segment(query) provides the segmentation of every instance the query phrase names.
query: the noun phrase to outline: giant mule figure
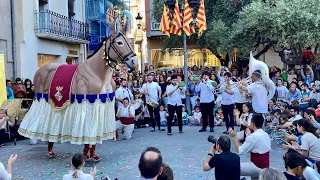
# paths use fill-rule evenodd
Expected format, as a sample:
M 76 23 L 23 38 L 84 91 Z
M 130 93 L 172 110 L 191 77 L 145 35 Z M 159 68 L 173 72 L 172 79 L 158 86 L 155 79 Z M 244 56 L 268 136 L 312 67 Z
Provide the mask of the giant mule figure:
M 114 100 L 114 89 L 116 88 L 111 86 L 113 69 L 118 62 L 126 64 L 130 69 L 134 69 L 138 61 L 135 53 L 125 35 L 126 25 L 123 25 L 122 32 L 115 32 L 110 36 L 104 39 L 97 50 L 85 61 L 78 65 L 63 65 L 54 63 L 45 65 L 36 72 L 34 79 L 34 83 L 36 95 L 35 99 L 29 111 L 23 120 L 20 126 L 19 133 L 26 137 L 40 139 L 44 141 L 48 141 L 48 156 L 52 157 L 56 154 L 52 151 L 54 142 L 69 142 L 72 144 L 85 144 L 84 153 L 86 159 L 99 160 L 100 158 L 95 155 L 95 148 L 97 143 L 101 144 L 103 140 L 112 139 L 115 135 L 115 131 L 116 127 L 115 123 Z M 90 150 L 90 156 L 87 155 Z

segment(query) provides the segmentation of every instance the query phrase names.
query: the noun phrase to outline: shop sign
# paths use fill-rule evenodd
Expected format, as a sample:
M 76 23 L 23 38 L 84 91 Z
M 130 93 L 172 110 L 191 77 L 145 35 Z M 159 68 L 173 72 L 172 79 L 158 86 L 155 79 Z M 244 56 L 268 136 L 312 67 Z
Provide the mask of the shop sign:
M 79 56 L 78 55 L 78 51 L 73 50 L 69 50 L 69 55 Z

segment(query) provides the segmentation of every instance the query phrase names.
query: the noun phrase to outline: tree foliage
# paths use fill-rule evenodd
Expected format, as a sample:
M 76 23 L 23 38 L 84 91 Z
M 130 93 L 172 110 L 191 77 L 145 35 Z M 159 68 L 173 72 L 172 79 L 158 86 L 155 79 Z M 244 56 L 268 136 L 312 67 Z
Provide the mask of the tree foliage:
M 240 56 L 247 57 L 249 52 L 262 44 L 266 47 L 262 52 L 256 55 L 259 56 L 268 50 L 272 46 L 290 47 L 295 49 L 300 53 L 303 46 L 316 46 L 320 41 L 320 9 L 319 0 L 231 0 L 205 0 L 206 13 L 208 29 L 205 32 L 202 37 L 192 36 L 191 39 L 197 39 L 197 45 L 202 48 L 207 48 L 216 54 L 223 52 L 227 53 L 232 51 L 235 47 L 239 49 Z M 182 37 L 173 36 L 164 40 L 164 48 L 182 47 Z M 154 8 L 153 13 L 155 18 L 160 22 L 162 14 L 164 0 L 154 0 Z

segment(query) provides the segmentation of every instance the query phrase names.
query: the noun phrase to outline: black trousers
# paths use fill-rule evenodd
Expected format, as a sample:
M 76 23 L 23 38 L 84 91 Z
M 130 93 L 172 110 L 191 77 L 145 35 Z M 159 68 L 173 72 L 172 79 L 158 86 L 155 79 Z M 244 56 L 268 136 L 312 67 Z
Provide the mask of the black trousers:
M 243 112 L 243 104 L 245 103 L 234 103 L 236 104 L 236 108 L 239 110 L 240 114 L 240 116 Z
M 6 142 L 10 141 L 16 138 L 17 137 L 13 134 L 8 132 L 7 133 L 5 129 L 0 129 L 0 144 L 2 144 Z
M 224 117 L 224 120 L 226 124 L 227 132 L 230 127 L 233 129 L 234 129 L 234 123 L 235 125 L 234 118 L 234 104 L 230 104 L 232 105 L 222 105 L 221 104 Z
M 213 113 L 213 109 L 215 105 L 214 101 L 210 102 L 212 103 L 200 103 L 200 107 L 202 115 L 202 119 L 203 123 L 202 127 L 205 128 L 208 126 L 208 115 L 209 117 L 209 124 L 210 128 L 213 128 L 214 126 L 214 120 Z
M 155 122 L 156 120 L 159 130 L 160 128 L 160 124 L 161 126 L 160 121 L 159 106 L 156 108 L 154 108 L 148 104 L 147 103 L 148 110 L 150 114 L 150 119 L 151 125 L 154 129 L 155 127 Z
M 174 114 L 176 111 L 178 120 L 179 131 L 182 131 L 182 106 L 179 106 L 175 105 L 175 106 L 168 104 L 169 118 L 168 116 L 167 123 L 168 133 L 171 133 L 172 131 L 171 126 L 172 128 L 172 123 L 174 116 Z

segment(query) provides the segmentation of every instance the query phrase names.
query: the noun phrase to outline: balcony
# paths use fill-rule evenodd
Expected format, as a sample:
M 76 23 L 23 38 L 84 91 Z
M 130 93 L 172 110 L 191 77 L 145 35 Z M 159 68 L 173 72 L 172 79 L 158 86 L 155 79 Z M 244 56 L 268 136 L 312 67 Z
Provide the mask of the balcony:
M 75 44 L 88 44 L 89 35 L 89 25 L 85 23 L 68 17 L 48 10 L 37 10 L 34 12 L 35 16 L 35 33 L 38 38 L 50 39 L 53 40 L 70 43 Z

